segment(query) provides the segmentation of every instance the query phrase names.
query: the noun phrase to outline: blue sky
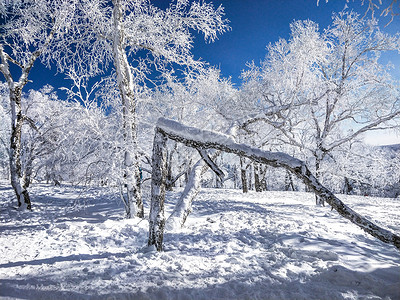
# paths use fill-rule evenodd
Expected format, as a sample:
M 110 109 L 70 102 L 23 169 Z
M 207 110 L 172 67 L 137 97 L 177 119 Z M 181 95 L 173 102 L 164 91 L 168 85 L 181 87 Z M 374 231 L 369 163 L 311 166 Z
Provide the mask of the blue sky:
M 211 0 L 215 6 L 223 5 L 225 9 L 226 16 L 230 21 L 231 31 L 224 33 L 213 43 L 205 43 L 201 36 L 197 37 L 192 51 L 196 58 L 200 58 L 221 69 L 223 76 L 232 78 L 232 82 L 240 86 L 240 73 L 245 67 L 246 63 L 253 60 L 258 64 L 265 56 L 268 43 L 276 41 L 280 38 L 288 38 L 290 30 L 289 25 L 295 20 L 309 19 L 318 23 L 321 29 L 326 28 L 331 22 L 332 13 L 341 11 L 346 5 L 363 15 L 368 7 L 361 5 L 361 0 L 352 0 L 348 3 L 344 0 L 331 0 L 327 2 L 323 0 L 317 6 L 317 0 Z M 55 75 L 55 70 L 48 70 L 36 63 L 29 77 L 34 82 L 27 85 L 26 90 L 31 88 L 38 89 L 46 84 L 50 84 L 57 88 L 63 85 L 70 85 L 64 81 L 65 76 L 61 74 Z M 393 22 L 383 29 L 391 32 L 400 31 L 400 15 Z M 394 72 L 400 79 L 400 55 L 390 55 L 391 61 L 398 67 Z M 170 1 L 167 0 L 153 0 L 159 7 L 166 7 Z M 390 18 L 385 18 L 382 23 L 386 24 Z
M 331 0 L 327 2 L 323 0 L 317 5 L 317 0 L 212 0 L 215 6 L 222 4 L 225 8 L 226 17 L 230 20 L 231 31 L 221 35 L 219 39 L 213 43 L 207 44 L 200 40 L 197 41 L 193 52 L 196 57 L 201 57 L 212 65 L 219 66 L 225 77 L 232 76 L 233 83 L 240 84 L 239 76 L 246 63 L 253 60 L 258 63 L 265 57 L 267 45 L 276 41 L 280 38 L 288 39 L 290 31 L 289 24 L 295 20 L 309 19 L 318 23 L 321 29 L 325 28 L 330 25 L 333 12 L 339 12 L 344 9 L 345 5 L 363 15 L 367 9 L 366 5 L 362 6 L 360 0 L 352 0 L 348 3 L 344 0 Z M 400 31 L 400 15 L 395 20 L 382 30 L 390 32 Z M 392 53 L 389 59 L 399 67 L 394 71 L 400 79 L 400 55 Z M 384 26 L 391 18 L 382 18 L 381 22 Z

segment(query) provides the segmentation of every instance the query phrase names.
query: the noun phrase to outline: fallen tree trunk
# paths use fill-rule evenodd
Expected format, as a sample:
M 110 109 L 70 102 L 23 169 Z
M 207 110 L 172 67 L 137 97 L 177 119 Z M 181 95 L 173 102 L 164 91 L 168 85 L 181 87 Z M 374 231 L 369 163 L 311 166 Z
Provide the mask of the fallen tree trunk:
M 379 226 L 368 220 L 347 206 L 330 191 L 322 185 L 310 171 L 304 162 L 289 155 L 281 152 L 273 152 L 265 151 L 242 144 L 238 144 L 229 136 L 214 132 L 208 131 L 186 126 L 171 120 L 160 118 L 157 123 L 156 134 L 155 141 L 165 140 L 168 138 L 199 150 L 210 149 L 215 149 L 226 152 L 236 154 L 242 157 L 246 157 L 254 161 L 275 167 L 281 167 L 293 173 L 299 178 L 317 195 L 323 199 L 333 207 L 339 214 L 358 226 L 371 235 L 386 243 L 394 245 L 400 251 L 400 236 L 397 235 Z M 153 170 L 152 200 L 151 209 L 162 209 L 162 211 L 155 211 L 150 213 L 150 233 L 155 232 L 163 231 L 165 221 L 157 218 L 164 215 L 163 208 L 165 193 L 163 193 L 163 185 L 160 174 L 164 172 L 158 164 Z M 149 245 L 155 245 L 158 251 L 162 250 L 162 233 L 157 236 L 161 238 L 156 241 L 149 236 Z M 154 145 L 153 160 L 155 155 L 163 155 L 159 148 L 160 144 Z M 161 228 L 155 228 L 155 224 L 162 224 Z M 153 205 L 153 200 L 158 203 Z M 159 201 L 162 201 L 162 205 L 159 205 Z M 153 195 L 153 192 L 160 193 Z

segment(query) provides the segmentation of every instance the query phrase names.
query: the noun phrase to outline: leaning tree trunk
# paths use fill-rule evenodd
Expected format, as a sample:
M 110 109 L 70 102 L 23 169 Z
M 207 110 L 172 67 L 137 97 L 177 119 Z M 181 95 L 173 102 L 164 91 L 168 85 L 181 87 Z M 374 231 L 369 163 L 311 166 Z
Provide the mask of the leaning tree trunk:
M 189 175 L 188 181 L 185 188 L 175 206 L 173 211 L 167 220 L 167 225 L 168 229 L 183 227 L 189 214 L 192 212 L 192 204 L 198 193 L 200 193 L 202 176 L 206 173 L 209 167 L 214 171 L 218 180 L 222 182 L 224 174 L 213 161 L 215 159 L 220 155 L 220 151 L 215 152 L 212 158 L 209 157 L 208 154 L 201 150 L 200 153 L 202 159 L 197 162 L 193 167 Z
M 114 25 L 113 54 L 114 64 L 116 69 L 118 88 L 119 88 L 122 104 L 123 131 L 125 146 L 123 162 L 123 188 L 125 192 L 121 193 L 125 204 L 126 212 L 126 216 L 130 218 L 135 216 L 143 218 L 144 213 L 141 190 L 141 183 L 138 153 L 137 131 L 136 110 L 136 100 L 134 94 L 133 76 L 130 67 L 125 50 L 125 43 L 123 23 L 123 6 L 120 0 L 113 0 L 113 27 Z
M 354 189 L 352 184 L 351 183 L 349 178 L 345 176 L 344 178 L 344 182 L 343 193 L 348 195 L 352 194 L 353 190 Z
M 203 160 L 199 160 L 193 167 L 189 175 L 188 181 L 185 188 L 175 206 L 173 211 L 167 220 L 167 225 L 168 229 L 178 228 L 183 226 L 188 216 L 192 211 L 192 203 L 195 198 L 199 192 L 201 187 L 201 176 L 203 172 L 204 167 L 206 167 Z
M 269 152 L 254 148 L 244 144 L 238 144 L 230 137 L 217 133 L 186 126 L 170 120 L 160 118 L 157 123 L 155 139 L 153 151 L 153 171 L 151 207 L 152 211 L 150 218 L 149 245 L 155 245 L 158 251 L 162 251 L 162 244 L 164 224 L 165 172 L 165 146 L 167 138 L 183 143 L 187 146 L 202 150 L 207 149 L 215 149 L 239 155 L 241 157 L 246 157 L 253 161 L 268 165 L 275 167 L 282 167 L 296 175 L 299 178 L 319 196 L 329 204 L 342 216 L 358 226 L 371 235 L 386 243 L 394 245 L 400 251 L 400 236 L 397 235 L 379 226 L 368 220 L 347 206 L 330 191 L 322 185 L 310 171 L 304 162 L 287 154 L 279 152 Z

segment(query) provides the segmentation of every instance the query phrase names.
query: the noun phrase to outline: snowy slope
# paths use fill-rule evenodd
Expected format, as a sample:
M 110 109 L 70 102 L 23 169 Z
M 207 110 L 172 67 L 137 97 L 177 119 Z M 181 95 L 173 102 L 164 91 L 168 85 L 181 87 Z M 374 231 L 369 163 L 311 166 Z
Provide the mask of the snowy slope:
M 194 204 L 194 212 L 189 217 L 185 228 L 165 233 L 165 252 L 159 253 L 146 247 L 148 226 L 147 220 L 127 220 L 122 218 L 123 208 L 116 194 L 104 189 L 83 189 L 37 185 L 32 188 L 34 211 L 21 213 L 10 209 L 11 190 L 3 182 L 0 186 L 0 299 L 7 299 L 204 299 L 400 299 L 400 252 L 370 236 L 329 209 L 315 206 L 313 195 L 304 193 L 280 192 L 250 193 L 246 195 L 234 190 L 203 190 Z M 390 230 L 400 233 L 400 200 L 351 196 L 341 196 L 345 203 Z M 179 193 L 169 193 L 166 208 L 171 211 Z

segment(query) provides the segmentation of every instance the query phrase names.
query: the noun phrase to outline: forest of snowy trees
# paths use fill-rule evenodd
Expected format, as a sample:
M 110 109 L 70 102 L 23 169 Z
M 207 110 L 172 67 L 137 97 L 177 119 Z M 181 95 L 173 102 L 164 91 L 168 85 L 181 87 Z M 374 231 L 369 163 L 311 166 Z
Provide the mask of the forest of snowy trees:
M 161 116 L 189 126 L 222 133 L 240 143 L 264 151 L 281 152 L 304 161 L 317 180 L 334 193 L 383 196 L 395 198 L 400 195 L 400 150 L 395 147 L 372 147 L 363 142 L 364 134 L 370 131 L 398 128 L 400 119 L 400 99 L 399 80 L 390 76 L 390 65 L 382 64 L 380 58 L 384 52 L 400 50 L 400 36 L 383 33 L 375 19 L 367 18 L 347 9 L 334 14 L 330 26 L 324 29 L 310 20 L 294 21 L 290 26 L 290 37 L 268 45 L 263 62 L 252 62 L 243 67 L 242 84 L 237 87 L 216 68 L 195 59 L 191 53 L 195 34 L 202 34 L 206 42 L 211 42 L 230 29 L 222 7 L 215 7 L 210 2 L 177 0 L 163 10 L 150 1 L 106 0 L 61 0 L 21 1 L 1 1 L 0 70 L 3 76 L 0 86 L 0 177 L 11 182 L 19 208 L 31 209 L 35 204 L 29 195 L 29 185 L 40 182 L 77 185 L 117 187 L 128 218 L 145 216 L 143 189 L 149 187 L 154 161 L 152 157 L 154 133 L 157 121 Z M 165 172 L 165 188 L 184 187 L 189 182 L 194 190 L 205 187 L 251 190 L 308 191 L 312 189 L 280 164 L 269 165 L 245 155 L 238 156 L 220 151 L 207 152 L 201 149 L 193 149 L 169 138 L 164 156 Z M 65 85 L 60 92 L 44 82 L 40 90 L 26 90 L 30 73 L 40 63 L 65 75 Z M 324 205 L 324 199 L 317 198 L 317 202 Z

